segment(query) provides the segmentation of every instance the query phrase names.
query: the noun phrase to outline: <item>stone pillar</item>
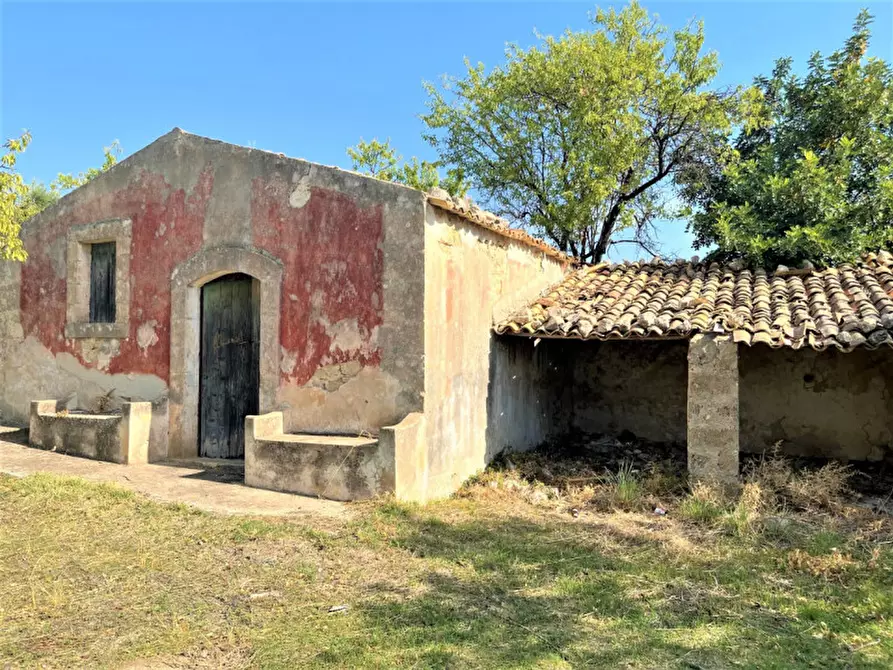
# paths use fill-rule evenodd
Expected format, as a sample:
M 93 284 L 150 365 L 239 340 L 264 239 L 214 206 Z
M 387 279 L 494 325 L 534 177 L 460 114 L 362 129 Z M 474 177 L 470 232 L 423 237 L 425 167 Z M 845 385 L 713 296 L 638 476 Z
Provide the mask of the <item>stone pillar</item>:
M 694 479 L 729 484 L 737 482 L 739 461 L 739 383 L 737 345 L 729 337 L 710 334 L 697 334 L 690 340 L 688 358 L 688 391 L 687 424 L 688 462 L 689 475 Z
M 129 402 L 122 405 L 122 418 L 119 428 L 120 450 L 120 463 L 127 464 L 148 464 L 149 442 L 152 418 L 152 404 L 148 402 Z
M 258 441 L 284 434 L 284 418 L 282 412 L 277 411 L 259 415 L 249 415 L 245 417 L 244 442 L 244 485 L 262 488 L 270 488 L 266 484 L 268 477 L 264 471 L 263 464 L 258 457 Z
M 30 402 L 29 431 L 29 443 L 33 446 L 41 447 L 43 446 L 41 437 L 42 433 L 40 429 L 41 422 L 40 415 L 56 414 L 58 407 L 58 402 L 55 400 L 39 400 Z

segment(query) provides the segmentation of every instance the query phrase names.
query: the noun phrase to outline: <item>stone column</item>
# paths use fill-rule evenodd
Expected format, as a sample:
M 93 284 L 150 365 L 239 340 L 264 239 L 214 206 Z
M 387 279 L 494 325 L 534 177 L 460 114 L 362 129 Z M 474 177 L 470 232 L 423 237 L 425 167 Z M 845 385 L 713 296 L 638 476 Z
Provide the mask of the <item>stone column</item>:
M 119 429 L 120 451 L 120 462 L 124 464 L 148 464 L 149 445 L 152 417 L 152 404 L 148 402 L 129 402 L 122 405 L 122 417 Z
M 690 340 L 688 358 L 688 395 L 687 418 L 688 467 L 691 477 L 697 480 L 710 481 L 729 484 L 737 482 L 739 461 L 739 383 L 737 345 L 729 337 L 710 334 L 697 334 Z

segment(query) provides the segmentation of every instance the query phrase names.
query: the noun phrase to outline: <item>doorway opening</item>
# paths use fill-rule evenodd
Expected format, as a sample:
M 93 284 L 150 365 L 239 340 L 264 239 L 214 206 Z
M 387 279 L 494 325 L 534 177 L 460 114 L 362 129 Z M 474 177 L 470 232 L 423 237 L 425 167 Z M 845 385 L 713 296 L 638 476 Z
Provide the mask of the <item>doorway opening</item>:
M 257 414 L 259 409 L 260 299 L 259 282 L 246 274 L 233 272 L 201 286 L 201 320 L 199 388 L 199 456 L 210 458 L 244 458 L 244 420 L 246 415 Z

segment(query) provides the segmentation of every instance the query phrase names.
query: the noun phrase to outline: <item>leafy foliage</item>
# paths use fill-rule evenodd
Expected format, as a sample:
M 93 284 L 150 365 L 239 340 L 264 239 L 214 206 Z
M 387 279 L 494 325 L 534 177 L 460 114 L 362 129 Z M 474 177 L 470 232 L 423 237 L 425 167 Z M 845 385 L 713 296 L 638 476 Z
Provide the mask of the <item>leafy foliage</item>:
M 26 149 L 31 140 L 30 133 L 24 133 L 20 138 L 7 140 L 4 146 L 5 152 L 0 159 L 0 260 L 10 260 L 25 261 L 26 254 L 19 236 L 22 221 L 35 212 L 33 198 L 30 203 L 27 196 L 29 188 L 15 168 L 18 155 Z
M 361 139 L 357 145 L 346 149 L 354 170 L 383 180 L 401 183 L 420 190 L 427 191 L 435 187 L 442 187 L 454 195 L 464 196 L 469 189 L 462 176 L 462 171 L 457 169 L 448 170 L 443 178 L 439 172 L 440 163 L 421 160 L 415 157 L 401 164 L 402 158 L 390 144 L 389 140 L 382 142 L 375 139 L 368 142 Z
M 117 141 L 104 149 L 104 164 L 99 168 L 93 168 L 75 175 L 60 173 L 55 180 L 48 185 L 38 182 L 26 183 L 16 169 L 18 156 L 25 151 L 32 139 L 30 132 L 25 132 L 20 137 L 8 139 L 4 145 L 5 152 L 0 158 L 0 260 L 25 261 L 27 255 L 20 237 L 21 226 L 23 222 L 52 204 L 67 191 L 86 183 L 114 165 L 120 152 L 120 147 Z
M 824 58 L 819 52 L 811 56 L 805 76 L 795 75 L 789 57 L 777 61 L 771 77 L 759 77 L 746 99 L 744 125 L 723 162 L 715 165 L 713 171 L 693 176 L 684 194 L 695 209 L 691 224 L 698 247 L 718 245 L 717 257 L 740 257 L 772 267 L 777 263 L 793 264 L 807 260 L 824 264 L 852 260 L 863 252 L 893 245 L 893 72 L 887 61 L 864 57 L 870 40 L 871 15 L 863 10 L 856 19 L 852 35 L 841 49 Z
M 715 53 L 703 53 L 704 31 L 700 23 L 670 34 L 634 1 L 621 11 L 597 11 L 593 31 L 567 32 L 559 37 L 542 37 L 539 44 L 526 50 L 512 44 L 507 48 L 506 63 L 487 72 L 482 64 L 467 63 L 464 77 L 445 77 L 441 90 L 427 83 L 429 112 L 422 117 L 429 129 L 426 139 L 438 150 L 441 160 L 462 170 L 487 206 L 499 214 L 542 233 L 562 250 L 592 263 L 601 259 L 612 243 L 633 242 L 648 245 L 651 222 L 670 212 L 668 184 L 690 164 L 704 162 L 726 138 L 737 107 L 737 95 L 707 90 L 719 70 Z M 630 231 L 631 239 L 617 239 L 620 231 Z

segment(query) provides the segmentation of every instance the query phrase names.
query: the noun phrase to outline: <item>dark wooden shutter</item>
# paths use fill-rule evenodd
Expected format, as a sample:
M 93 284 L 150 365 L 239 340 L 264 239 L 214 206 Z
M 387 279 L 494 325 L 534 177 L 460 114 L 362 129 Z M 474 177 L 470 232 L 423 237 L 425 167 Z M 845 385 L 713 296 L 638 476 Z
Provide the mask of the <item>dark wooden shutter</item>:
M 90 323 L 114 323 L 116 319 L 116 303 L 115 286 L 116 264 L 116 246 L 115 242 L 91 244 L 90 310 Z

